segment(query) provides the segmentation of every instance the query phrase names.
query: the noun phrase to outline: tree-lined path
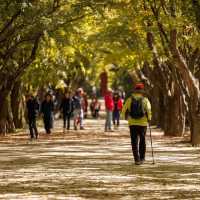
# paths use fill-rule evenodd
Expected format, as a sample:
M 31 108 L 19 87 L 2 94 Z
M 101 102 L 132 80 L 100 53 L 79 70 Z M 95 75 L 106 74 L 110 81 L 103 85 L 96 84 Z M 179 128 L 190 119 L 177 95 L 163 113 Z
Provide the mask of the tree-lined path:
M 120 129 L 112 133 L 103 133 L 103 120 L 86 120 L 86 125 L 87 129 L 82 131 L 71 131 L 63 135 L 60 121 L 56 122 L 55 133 L 48 138 L 43 133 L 38 141 L 30 142 L 27 141 L 28 133 L 21 133 L 1 138 L 0 143 L 0 199 L 4 200 L 11 199 L 29 200 L 58 199 L 72 200 L 97 199 L 115 200 L 150 199 L 154 200 L 159 199 L 200 199 L 200 168 L 199 163 L 200 161 L 198 148 L 192 148 L 190 144 L 180 139 L 164 138 L 159 130 L 153 129 L 153 136 L 156 159 L 156 165 L 152 165 L 149 137 L 148 138 L 147 159 L 146 164 L 139 166 L 135 166 L 133 161 L 130 144 L 129 134 L 126 122 L 124 120 Z
M 200 199 L 200 165 L 199 147 L 200 143 L 200 32 L 200 0 L 183 1 L 167 0 L 36 0 L 0 0 L 0 199 L 36 200 L 41 199 L 67 199 L 71 200 L 94 199 L 122 200 L 143 199 L 193 199 Z M 111 87 L 115 95 L 126 99 L 131 96 L 136 84 L 141 83 L 144 90 L 142 94 L 150 100 L 152 107 L 152 117 L 151 124 L 155 127 L 160 127 L 160 130 L 153 129 L 153 142 L 155 149 L 156 165 L 152 165 L 150 142 L 148 137 L 147 161 L 144 165 L 136 167 L 133 160 L 128 127 L 124 120 L 120 129 L 110 133 L 104 133 L 104 120 L 86 120 L 85 124 L 86 130 L 62 134 L 62 121 L 56 121 L 52 136 L 48 136 L 43 132 L 41 118 L 44 113 L 46 130 L 49 134 L 54 116 L 64 118 L 70 115 L 73 109 L 73 116 L 77 116 L 77 121 L 82 118 L 83 112 L 89 115 L 90 108 L 100 109 L 97 99 L 103 99 Z M 79 103 L 78 107 L 68 99 L 68 109 L 64 109 L 63 98 L 71 95 L 75 98 L 78 94 Z M 37 139 L 36 120 L 40 125 L 40 140 L 30 142 L 29 137 L 33 137 L 32 128 Z M 114 97 L 117 118 L 121 108 Z M 95 100 L 97 106 L 91 107 L 90 99 Z M 29 121 L 30 136 L 26 127 Z M 111 108 L 107 117 L 111 119 Z

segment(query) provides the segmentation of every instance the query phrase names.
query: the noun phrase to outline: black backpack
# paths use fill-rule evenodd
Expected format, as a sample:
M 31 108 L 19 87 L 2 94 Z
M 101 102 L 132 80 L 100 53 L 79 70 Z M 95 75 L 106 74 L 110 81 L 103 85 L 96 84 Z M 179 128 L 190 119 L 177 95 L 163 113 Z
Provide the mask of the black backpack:
M 137 99 L 133 97 L 132 98 L 131 103 L 131 107 L 129 113 L 130 117 L 134 119 L 138 119 L 143 118 L 146 114 L 144 106 L 143 101 L 144 98 L 142 97 L 138 99 Z
M 75 96 L 73 99 L 73 109 L 81 109 L 81 101 L 79 97 Z

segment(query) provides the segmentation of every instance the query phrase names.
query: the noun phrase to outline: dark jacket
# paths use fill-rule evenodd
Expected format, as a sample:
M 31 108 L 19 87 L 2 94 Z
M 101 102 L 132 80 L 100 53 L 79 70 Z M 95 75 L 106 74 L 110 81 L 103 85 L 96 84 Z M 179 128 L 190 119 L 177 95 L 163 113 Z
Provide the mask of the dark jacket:
M 27 114 L 29 119 L 36 118 L 39 111 L 39 104 L 36 99 L 32 98 L 33 99 L 29 99 L 26 103 L 27 110 Z
M 64 115 L 69 114 L 73 112 L 73 102 L 72 98 L 65 98 L 67 97 L 63 98 L 63 99 L 60 106 L 60 111 L 61 109 Z
M 41 113 L 43 113 L 45 118 L 45 116 L 48 117 L 49 117 L 53 115 L 54 108 L 54 104 L 53 101 L 46 102 L 48 101 L 44 100 L 42 103 L 41 108 Z

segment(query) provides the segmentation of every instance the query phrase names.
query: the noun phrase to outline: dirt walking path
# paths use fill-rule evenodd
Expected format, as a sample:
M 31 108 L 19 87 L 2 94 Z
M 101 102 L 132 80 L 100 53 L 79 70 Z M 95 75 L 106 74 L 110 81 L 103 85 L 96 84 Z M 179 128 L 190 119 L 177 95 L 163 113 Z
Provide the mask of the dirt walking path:
M 57 122 L 55 133 L 48 137 L 42 133 L 38 141 L 31 142 L 27 140 L 27 135 L 24 133 L 14 135 L 4 138 L 0 137 L 0 199 L 5 200 L 13 200 L 17 199 L 22 200 L 52 200 L 56 199 L 73 200 L 127 200 L 140 199 L 145 200 L 150 199 L 155 200 L 168 199 L 200 199 L 200 152 L 198 148 L 193 148 L 187 143 L 182 142 L 178 139 L 163 138 L 157 130 L 154 130 L 154 143 L 156 159 L 156 164 L 152 165 L 150 149 L 150 143 L 148 138 L 147 159 L 146 164 L 139 166 L 135 166 L 133 160 L 130 145 L 129 133 L 126 122 L 122 122 L 122 126 L 113 133 L 103 133 L 103 120 L 94 121 L 92 120 L 86 120 L 86 130 L 76 132 L 62 133 L 61 122 Z

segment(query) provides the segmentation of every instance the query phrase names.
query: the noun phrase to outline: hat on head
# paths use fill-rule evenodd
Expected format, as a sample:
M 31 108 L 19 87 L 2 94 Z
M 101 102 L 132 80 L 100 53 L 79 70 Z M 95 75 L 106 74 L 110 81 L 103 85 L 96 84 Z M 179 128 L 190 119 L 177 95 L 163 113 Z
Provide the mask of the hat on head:
M 84 92 L 82 88 L 78 88 L 77 91 L 79 93 L 83 94 Z
M 134 89 L 137 90 L 143 90 L 144 88 L 144 84 L 142 83 L 138 83 L 136 84 Z
M 112 93 L 114 91 L 110 88 L 108 88 L 107 91 L 108 93 Z

